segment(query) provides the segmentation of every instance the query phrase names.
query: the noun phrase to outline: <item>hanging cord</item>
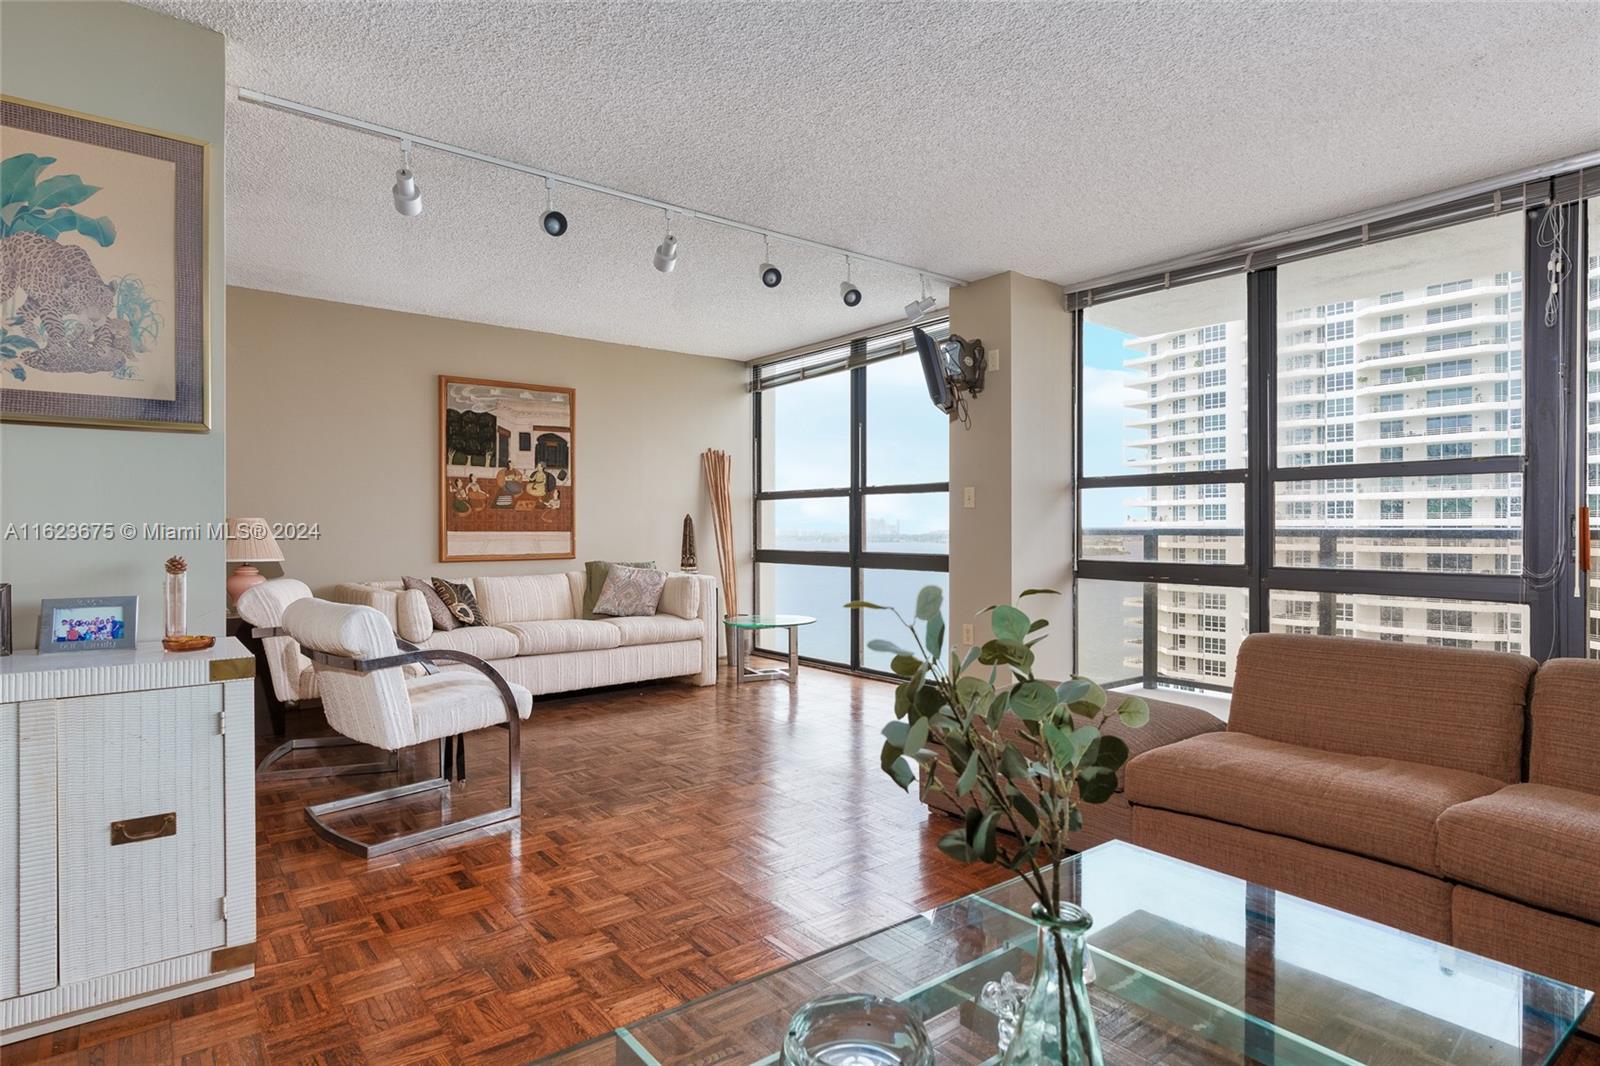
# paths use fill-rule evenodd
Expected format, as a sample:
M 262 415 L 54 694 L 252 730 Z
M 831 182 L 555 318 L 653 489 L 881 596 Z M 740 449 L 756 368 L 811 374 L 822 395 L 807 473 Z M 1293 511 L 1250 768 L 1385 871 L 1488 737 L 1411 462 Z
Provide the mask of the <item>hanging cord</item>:
M 1565 308 L 1560 297 L 1561 282 L 1571 275 L 1572 261 L 1565 245 L 1565 217 L 1562 207 L 1552 204 L 1547 206 L 1535 232 L 1535 248 L 1540 251 L 1550 250 L 1545 265 L 1548 289 L 1542 319 L 1545 326 L 1555 331 L 1560 403 L 1556 437 L 1558 449 L 1555 469 L 1565 472 L 1572 452 L 1569 440 L 1571 421 Z M 1556 586 L 1568 549 L 1569 522 L 1554 523 L 1554 542 L 1550 565 L 1542 571 L 1523 570 L 1522 578 L 1525 602 L 1533 599 L 1532 593 Z M 1552 628 L 1550 645 L 1544 657 L 1554 654 L 1558 635 Z

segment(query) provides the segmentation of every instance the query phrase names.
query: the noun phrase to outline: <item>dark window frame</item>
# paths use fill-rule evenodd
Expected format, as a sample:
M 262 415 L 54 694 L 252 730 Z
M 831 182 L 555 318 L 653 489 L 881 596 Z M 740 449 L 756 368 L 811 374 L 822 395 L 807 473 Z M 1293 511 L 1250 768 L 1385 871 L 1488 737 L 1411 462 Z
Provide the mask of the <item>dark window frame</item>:
M 867 372 L 872 363 L 865 360 L 867 341 L 863 338 L 852 343 L 852 366 L 829 372 L 850 374 L 850 484 L 843 486 L 804 489 L 768 490 L 762 487 L 763 454 L 762 389 L 752 391 L 753 470 L 752 538 L 756 574 L 752 583 L 752 612 L 761 612 L 759 567 L 764 564 L 822 565 L 850 570 L 850 598 L 862 599 L 864 572 L 872 570 L 905 570 L 949 574 L 949 554 L 870 551 L 865 548 L 866 497 L 950 491 L 949 481 L 876 485 L 868 482 L 867 426 L 870 415 Z M 770 548 L 761 546 L 761 506 L 766 501 L 839 497 L 848 500 L 849 534 L 847 550 L 841 552 Z M 802 663 L 876 677 L 891 677 L 889 673 L 864 666 L 863 620 L 860 611 L 850 613 L 850 654 L 847 663 L 806 655 L 802 639 Z M 947 325 L 947 321 L 937 320 L 922 325 L 931 331 Z M 896 358 L 916 358 L 914 351 Z M 756 648 L 756 654 L 779 654 Z M 767 387 L 780 390 L 784 383 Z
M 1587 357 L 1584 343 L 1569 344 L 1564 368 L 1558 331 L 1542 321 L 1549 279 L 1526 265 L 1537 261 L 1535 235 L 1546 212 L 1565 211 L 1565 240 L 1575 274 L 1562 291 L 1565 323 L 1584 322 L 1588 241 L 1586 201 L 1572 200 L 1525 209 L 1522 313 L 1523 427 L 1506 433 L 1523 441 L 1521 454 L 1354 464 L 1284 465 L 1279 464 L 1277 363 L 1278 319 L 1276 265 L 1245 271 L 1247 324 L 1247 466 L 1239 470 L 1093 476 L 1083 473 L 1083 371 L 1085 310 L 1093 300 L 1073 296 L 1075 451 L 1071 490 L 1077 515 L 1083 493 L 1097 489 L 1227 483 L 1244 485 L 1245 562 L 1242 566 L 1083 559 L 1082 518 L 1074 530 L 1074 670 L 1080 670 L 1077 581 L 1121 581 L 1144 588 L 1144 669 L 1140 677 L 1112 680 L 1110 684 L 1228 691 L 1223 687 L 1158 674 L 1156 587 L 1173 584 L 1249 590 L 1249 633 L 1269 632 L 1271 592 L 1319 593 L 1318 632 L 1333 634 L 1338 621 L 1335 597 L 1342 594 L 1473 600 L 1529 607 L 1527 650 L 1536 659 L 1587 655 L 1586 597 L 1567 594 L 1576 579 L 1569 533 L 1586 487 L 1577 483 L 1576 471 L 1587 469 L 1588 455 L 1572 463 L 1559 439 L 1560 410 L 1585 411 L 1564 387 L 1585 390 Z M 1522 574 L 1469 574 L 1447 571 L 1372 571 L 1327 567 L 1306 568 L 1277 565 L 1274 554 L 1276 485 L 1284 482 L 1358 478 L 1520 473 L 1522 477 Z M 1423 532 L 1379 525 L 1371 531 L 1381 537 Z M 1323 556 L 1334 550 L 1329 542 L 1351 531 L 1342 529 L 1321 537 Z M 1573 446 L 1584 452 L 1587 435 L 1570 426 Z M 1530 583 L 1525 573 L 1553 573 L 1549 583 Z M 1168 526 L 1159 532 L 1177 536 L 1185 530 Z M 1196 282 L 1218 276 L 1197 271 Z

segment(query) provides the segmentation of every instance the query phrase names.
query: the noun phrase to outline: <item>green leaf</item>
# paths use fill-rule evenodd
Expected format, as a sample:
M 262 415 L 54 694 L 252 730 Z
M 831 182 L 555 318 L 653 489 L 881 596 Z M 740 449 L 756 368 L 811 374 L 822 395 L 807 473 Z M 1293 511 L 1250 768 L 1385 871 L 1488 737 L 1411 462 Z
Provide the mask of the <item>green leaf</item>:
M 912 706 L 916 715 L 922 717 L 932 717 L 947 706 L 943 695 L 937 687 L 924 684 L 918 691 Z
M 961 663 L 960 672 L 964 672 L 971 667 L 979 657 L 981 650 L 979 646 L 974 645 L 969 647 Z
M 962 862 L 972 862 L 972 856 L 968 846 L 966 829 L 964 827 L 951 830 L 942 836 L 937 843 L 938 849 L 945 854 Z
M 890 671 L 901 677 L 911 677 L 920 667 L 924 665 L 922 660 L 911 654 L 896 654 L 890 662 Z
M 1033 652 L 1020 642 L 1002 639 L 994 639 L 985 643 L 980 650 L 979 661 L 985 665 L 1005 664 L 1023 666 L 1029 665 L 1033 660 Z
M 1021 790 L 1014 787 L 1009 790 L 1009 795 L 1012 807 L 1018 812 L 1031 827 L 1035 828 L 1039 826 L 1040 818 L 1036 807 Z
M 1062 594 L 1058 590 L 1047 588 L 1030 588 L 1024 590 L 1019 594 L 1018 598 L 1024 598 L 1035 595 L 1058 595 Z
M 1074 678 L 1058 685 L 1055 691 L 1059 701 L 1070 705 L 1085 700 L 1093 686 L 1093 682 L 1080 678 Z
M 911 762 L 901 756 L 891 763 L 887 771 L 891 777 L 903 790 L 908 791 L 916 779 L 916 774 Z
M 993 693 L 993 688 L 982 678 L 969 675 L 957 679 L 955 687 L 957 695 L 963 702 L 968 704 L 982 697 Z
M 942 605 L 943 599 L 943 592 L 937 585 L 929 585 L 922 588 L 918 595 L 916 603 L 916 618 L 920 620 L 928 620 L 938 613 Z
M 1092 725 L 1086 725 L 1073 730 L 1071 738 L 1081 757 L 1101 736 L 1100 731 Z
M 1079 771 L 1078 784 L 1078 796 L 1083 802 L 1098 804 L 1106 802 L 1115 794 L 1117 783 L 1117 776 L 1115 772 L 1099 767 L 1085 767 Z
M 77 174 L 55 176 L 37 184 L 30 198 L 34 208 L 42 210 L 78 204 L 100 191 L 99 187 L 86 185 Z
M 995 608 L 991 617 L 991 628 L 996 638 L 1002 641 L 1021 642 L 1026 636 L 1030 622 L 1027 616 L 1015 608 L 1008 605 L 1000 605 Z
M 1090 679 L 1075 676 L 1074 681 L 1082 683 L 1088 687 L 1080 694 L 1071 699 L 1064 702 L 1075 703 L 1086 702 L 1097 708 L 1103 708 L 1107 701 L 1107 695 L 1101 687 Z
M 1141 728 L 1148 723 L 1150 716 L 1150 709 L 1148 703 L 1140 697 L 1127 697 L 1119 705 L 1116 710 L 1117 717 L 1126 725 L 1131 728 Z
M 957 781 L 957 796 L 966 796 L 974 786 L 981 763 L 978 758 L 969 757 L 964 768 Z
M 1027 720 L 1041 720 L 1053 711 L 1057 703 L 1056 694 L 1053 688 L 1043 681 L 1029 680 L 1010 691 L 1010 709 L 1018 716 Z
M 945 625 L 941 615 L 937 612 L 927 621 L 924 641 L 926 652 L 930 659 L 937 659 L 941 653 L 945 632 Z
M 1056 766 L 1063 770 L 1070 769 L 1080 754 L 1072 736 L 1049 721 L 1042 724 L 1041 734 Z
M 882 638 L 877 638 L 868 642 L 867 646 L 870 650 L 899 655 L 912 655 L 912 653 L 902 648 L 893 642 Z M 919 656 L 918 661 L 922 661 Z
M 998 849 L 994 828 L 999 812 L 991 810 L 983 815 L 974 830 L 971 846 L 971 850 L 982 862 L 994 862 Z
M 853 600 L 844 605 L 844 609 L 858 609 L 887 610 L 887 607 L 869 601 L 861 600 Z
M 1126 763 L 1130 755 L 1130 750 L 1126 742 L 1119 737 L 1103 734 L 1089 754 L 1087 760 L 1097 767 L 1111 771 L 1116 771 Z
M 1026 780 L 1028 771 L 1027 761 L 1013 744 L 1007 743 L 1002 751 L 1001 762 L 1001 770 L 1011 781 L 1019 781 Z
M 902 719 L 908 716 L 912 708 L 916 687 L 908 681 L 896 687 L 895 693 L 894 712 L 896 718 Z
M 882 736 L 894 747 L 903 752 L 907 747 L 906 739 L 911 726 L 905 721 L 893 721 L 886 724 L 881 731 Z
M 1045 628 L 1049 625 L 1049 619 L 1039 618 L 1034 620 L 1029 624 L 1028 632 L 1032 633 Z
M 902 748 L 909 752 L 916 752 L 925 747 L 928 741 L 930 725 L 929 719 L 923 718 L 917 720 L 909 726 Z
M 0 165 L 0 206 L 31 200 L 37 177 L 41 170 L 56 161 L 54 157 L 42 157 L 28 152 L 6 158 Z

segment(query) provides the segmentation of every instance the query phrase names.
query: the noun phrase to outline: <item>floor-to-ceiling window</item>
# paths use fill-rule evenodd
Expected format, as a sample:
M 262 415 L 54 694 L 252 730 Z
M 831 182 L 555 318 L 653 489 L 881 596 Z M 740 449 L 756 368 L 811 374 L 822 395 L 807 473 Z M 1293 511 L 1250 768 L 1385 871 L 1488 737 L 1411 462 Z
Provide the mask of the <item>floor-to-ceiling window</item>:
M 1383 241 L 1358 230 L 1329 251 L 1290 250 L 1255 270 L 1246 261 L 1185 284 L 1163 275 L 1114 291 L 1075 295 L 1080 355 L 1078 670 L 1111 683 L 1227 690 L 1239 644 L 1251 631 L 1314 633 L 1550 655 L 1600 653 L 1600 584 L 1585 613 L 1573 590 L 1595 575 L 1574 575 L 1571 514 L 1584 491 L 1600 504 L 1600 401 L 1583 405 L 1583 388 L 1600 397 L 1600 285 L 1589 281 L 1582 302 L 1570 299 L 1571 281 L 1552 299 L 1545 266 L 1555 242 L 1581 275 L 1581 207 L 1530 198 L 1526 210 L 1495 211 L 1487 201 L 1473 221 L 1423 226 Z M 1576 359 L 1569 338 L 1582 332 L 1587 350 Z M 1529 244 L 1538 263 L 1527 286 Z M 1573 313 L 1586 315 L 1582 331 L 1570 328 Z
M 875 637 L 895 637 L 891 620 L 875 613 L 858 617 L 842 605 L 860 597 L 901 608 L 910 618 L 918 590 L 929 583 L 949 587 L 948 418 L 930 403 L 909 328 L 761 365 L 753 371 L 756 460 L 756 605 L 761 612 L 803 614 L 819 620 L 801 631 L 801 653 L 805 659 L 856 669 L 886 671 L 888 658 L 865 647 Z M 757 647 L 782 651 L 783 633 L 762 633 Z M 949 331 L 947 321 L 925 326 L 937 338 Z

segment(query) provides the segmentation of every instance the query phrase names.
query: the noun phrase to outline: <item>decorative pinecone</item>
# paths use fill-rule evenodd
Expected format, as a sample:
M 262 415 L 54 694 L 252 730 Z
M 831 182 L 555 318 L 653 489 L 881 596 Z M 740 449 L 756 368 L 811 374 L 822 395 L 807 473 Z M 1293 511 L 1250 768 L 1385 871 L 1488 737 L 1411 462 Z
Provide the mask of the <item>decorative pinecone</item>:
M 182 574 L 187 571 L 188 565 L 185 559 L 181 556 L 174 555 L 165 561 L 165 569 L 168 574 Z

